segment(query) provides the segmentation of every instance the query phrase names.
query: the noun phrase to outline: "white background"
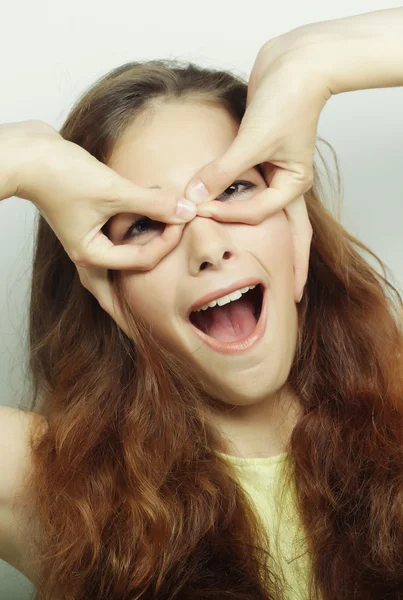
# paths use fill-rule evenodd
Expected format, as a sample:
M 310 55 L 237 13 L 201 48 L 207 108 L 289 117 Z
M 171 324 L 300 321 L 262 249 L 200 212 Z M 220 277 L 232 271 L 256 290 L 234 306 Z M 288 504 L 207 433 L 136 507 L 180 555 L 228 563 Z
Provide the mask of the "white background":
M 233 70 L 247 79 L 258 51 L 265 41 L 303 24 L 400 6 L 386 0 L 283 0 L 277 3 L 264 0 L 165 0 L 142 2 L 135 0 L 70 0 L 66 3 L 55 0 L 1 0 L 0 55 L 0 123 L 40 118 L 59 129 L 73 103 L 98 76 L 125 62 L 161 58 L 178 58 L 209 66 Z M 322 113 L 317 133 L 333 145 L 339 158 L 343 188 L 342 223 L 373 250 L 387 264 L 399 289 L 403 280 L 402 252 L 403 248 L 403 88 L 387 88 L 346 93 L 331 98 Z M 36 210 L 28 201 L 14 198 L 2 202 L 0 209 L 0 404 L 19 404 L 24 386 L 24 348 L 26 333 L 26 313 L 31 266 L 33 221 Z M 0 561 L 0 600 L 21 600 L 29 598 L 33 588 L 26 579 L 14 569 Z M 324 145 L 320 144 L 320 150 L 326 153 Z

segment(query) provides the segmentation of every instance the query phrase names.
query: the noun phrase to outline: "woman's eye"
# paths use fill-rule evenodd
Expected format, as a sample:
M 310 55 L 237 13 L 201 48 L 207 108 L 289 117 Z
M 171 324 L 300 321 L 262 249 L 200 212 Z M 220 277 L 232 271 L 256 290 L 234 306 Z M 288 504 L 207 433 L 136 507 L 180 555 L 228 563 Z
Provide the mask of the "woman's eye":
M 142 236 L 148 236 L 152 234 L 161 234 L 164 230 L 166 225 L 165 223 L 153 220 L 147 217 L 142 217 L 128 228 L 124 235 L 123 240 L 124 241 L 131 238 L 138 238 Z
M 148 238 L 152 235 L 159 235 L 163 233 L 166 225 L 165 223 L 153 220 L 147 217 L 142 217 L 130 226 L 126 231 L 123 237 L 122 241 L 125 241 L 129 239 L 133 239 Z M 249 191 L 257 187 L 256 184 L 246 181 L 236 181 L 224 191 L 221 195 L 217 197 L 219 201 L 223 195 L 225 199 L 233 197 L 240 198 Z M 244 188 L 243 190 L 239 191 L 240 186 Z
M 226 198 L 235 196 L 238 198 L 242 196 L 252 189 L 256 188 L 256 184 L 246 181 L 236 181 L 224 191 L 221 195 L 216 198 L 216 200 L 220 200 L 223 194 L 227 194 L 229 190 L 233 190 L 233 188 L 239 188 L 239 186 L 241 186 L 245 188 L 244 190 L 240 191 L 233 191 L 226 196 L 228 197 Z

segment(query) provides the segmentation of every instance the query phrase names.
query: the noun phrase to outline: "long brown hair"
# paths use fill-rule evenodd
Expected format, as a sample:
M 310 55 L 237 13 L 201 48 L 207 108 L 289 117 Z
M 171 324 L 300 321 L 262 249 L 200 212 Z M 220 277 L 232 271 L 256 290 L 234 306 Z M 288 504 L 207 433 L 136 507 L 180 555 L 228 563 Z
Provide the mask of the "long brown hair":
M 30 310 L 30 367 L 32 375 L 32 402 L 29 409 L 46 416 L 48 428 L 40 437 L 32 435 L 33 468 L 24 491 L 41 532 L 36 542 L 40 574 L 36 598 L 48 600 L 57 592 L 62 600 L 196 599 L 275 600 L 283 599 L 281 574 L 271 561 L 270 540 L 228 462 L 219 453 L 221 441 L 208 416 L 209 399 L 193 373 L 157 339 L 151 327 L 131 314 L 119 288 L 119 272 L 110 275 L 133 332 L 133 340 L 127 337 L 80 282 L 75 267 L 46 221 L 39 215 L 33 271 Z M 324 600 L 398 598 L 403 591 L 403 415 L 402 300 L 396 288 L 387 280 L 385 264 L 363 244 L 347 232 L 324 205 L 324 187 L 315 164 L 313 187 L 305 196 L 313 232 L 308 279 L 298 311 L 299 332 L 295 357 L 288 379 L 305 409 L 291 436 L 286 463 L 312 562 L 311 599 L 319 593 Z M 98 80 L 75 104 L 59 133 L 105 163 L 123 131 L 140 113 L 166 99 L 193 100 L 223 106 L 240 123 L 246 107 L 247 82 L 232 73 L 201 68 L 193 64 L 164 60 L 125 64 Z M 382 275 L 361 255 L 366 251 L 382 267 Z

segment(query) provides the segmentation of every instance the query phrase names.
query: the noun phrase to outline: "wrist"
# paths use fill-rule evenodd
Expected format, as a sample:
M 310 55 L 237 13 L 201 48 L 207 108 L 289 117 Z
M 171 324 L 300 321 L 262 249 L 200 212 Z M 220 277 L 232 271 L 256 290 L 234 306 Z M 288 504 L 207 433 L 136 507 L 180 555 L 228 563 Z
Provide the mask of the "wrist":
M 53 146 L 55 139 L 64 141 L 62 137 L 51 125 L 39 120 L 29 120 L 20 122 L 0 124 L 0 200 L 15 195 L 21 198 L 29 200 L 35 203 L 35 194 L 42 167 L 54 153 Z
M 0 172 L 0 201 L 15 195 L 18 189 L 18 172 L 19 168 L 18 163 L 18 150 L 16 146 L 15 141 L 9 134 L 9 128 L 8 123 L 4 125 L 0 125 L 0 163 L 1 167 Z
M 387 38 L 381 34 L 370 36 L 358 34 L 353 36 L 322 41 L 320 48 L 315 48 L 315 56 L 310 55 L 311 61 L 332 95 L 353 91 L 390 87 L 395 87 L 403 85 L 403 46 L 400 40 Z
M 375 88 L 403 86 L 403 46 L 401 34 L 403 27 L 403 8 L 397 8 L 372 12 L 345 18 L 304 25 L 290 32 L 291 49 L 298 58 L 300 67 L 309 69 L 319 77 L 332 95 L 350 91 Z

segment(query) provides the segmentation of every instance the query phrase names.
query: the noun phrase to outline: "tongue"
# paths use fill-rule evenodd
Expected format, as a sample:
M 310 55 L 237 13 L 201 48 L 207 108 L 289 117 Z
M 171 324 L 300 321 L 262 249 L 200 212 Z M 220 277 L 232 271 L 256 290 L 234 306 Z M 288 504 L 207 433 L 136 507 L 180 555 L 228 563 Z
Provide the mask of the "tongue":
M 192 321 L 198 328 L 211 337 L 224 342 L 240 341 L 246 338 L 253 332 L 256 327 L 256 319 L 254 315 L 255 309 L 253 300 L 248 293 L 239 299 L 231 302 L 223 306 L 216 306 L 200 312 L 192 313 Z

